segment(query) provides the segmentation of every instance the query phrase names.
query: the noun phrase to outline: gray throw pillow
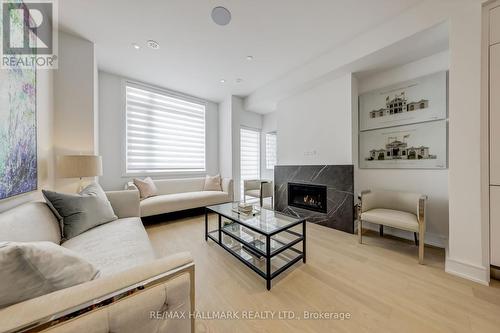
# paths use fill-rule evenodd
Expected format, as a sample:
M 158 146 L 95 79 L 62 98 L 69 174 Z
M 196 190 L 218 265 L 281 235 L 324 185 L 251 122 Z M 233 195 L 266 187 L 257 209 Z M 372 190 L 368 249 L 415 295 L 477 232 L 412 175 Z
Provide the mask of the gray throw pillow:
M 92 280 L 98 277 L 100 272 L 90 263 L 72 251 L 51 242 L 43 241 L 41 242 L 0 242 L 0 308 L 4 307 L 75 285 Z
M 96 226 L 116 220 L 117 218 L 109 201 L 105 193 L 98 184 L 92 183 L 85 188 L 78 194 L 66 194 L 43 190 L 41 190 L 49 206 L 54 210 L 56 215 L 60 220 L 63 239 L 67 240 L 76 236 Z

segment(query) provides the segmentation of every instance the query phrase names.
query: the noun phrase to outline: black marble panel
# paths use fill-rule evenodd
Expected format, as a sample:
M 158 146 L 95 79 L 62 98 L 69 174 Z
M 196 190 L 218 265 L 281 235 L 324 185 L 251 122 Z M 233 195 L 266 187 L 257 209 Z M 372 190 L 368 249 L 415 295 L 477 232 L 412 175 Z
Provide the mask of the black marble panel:
M 354 233 L 354 194 L 353 165 L 317 165 L 287 166 L 275 166 L 274 172 L 275 192 L 275 210 L 291 215 L 301 217 L 305 217 L 310 222 L 315 223 L 347 232 Z M 288 206 L 288 182 L 295 183 L 322 185 L 327 186 L 327 213 L 317 212 L 295 207 Z

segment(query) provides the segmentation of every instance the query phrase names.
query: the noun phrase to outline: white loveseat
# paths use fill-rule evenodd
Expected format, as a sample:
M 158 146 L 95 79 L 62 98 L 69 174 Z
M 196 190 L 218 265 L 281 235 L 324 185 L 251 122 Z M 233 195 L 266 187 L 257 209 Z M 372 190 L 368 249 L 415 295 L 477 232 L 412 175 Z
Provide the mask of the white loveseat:
M 204 191 L 205 178 L 187 178 L 185 179 L 171 179 L 153 180 L 158 191 L 158 195 L 141 200 L 140 205 L 141 217 L 145 217 L 185 210 L 229 202 L 233 202 L 233 179 L 222 178 L 222 191 Z M 137 187 L 131 182 L 126 183 L 126 189 L 131 190 L 137 190 Z
M 27 203 L 0 214 L 0 241 L 50 241 L 74 251 L 98 268 L 101 272 L 99 277 L 91 281 L 28 300 L 0 309 L 0 332 L 16 332 L 32 326 L 37 331 L 58 332 L 132 332 L 194 332 L 194 322 L 187 314 L 185 319 L 151 318 L 152 313 L 176 311 L 187 313 L 194 310 L 194 264 L 190 254 L 186 252 L 174 254 L 163 258 L 157 258 L 139 216 L 139 195 L 137 191 L 115 191 L 106 193 L 119 220 L 98 226 L 62 243 L 58 221 L 46 203 L 40 202 Z

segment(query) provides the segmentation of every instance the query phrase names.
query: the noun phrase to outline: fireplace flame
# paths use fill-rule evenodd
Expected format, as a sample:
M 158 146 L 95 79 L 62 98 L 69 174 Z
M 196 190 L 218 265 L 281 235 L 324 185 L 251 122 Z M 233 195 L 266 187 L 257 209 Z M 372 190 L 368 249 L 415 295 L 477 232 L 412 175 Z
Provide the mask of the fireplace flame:
M 304 203 L 310 205 L 319 206 L 317 205 L 321 203 L 315 199 L 313 196 L 305 195 L 303 199 Z

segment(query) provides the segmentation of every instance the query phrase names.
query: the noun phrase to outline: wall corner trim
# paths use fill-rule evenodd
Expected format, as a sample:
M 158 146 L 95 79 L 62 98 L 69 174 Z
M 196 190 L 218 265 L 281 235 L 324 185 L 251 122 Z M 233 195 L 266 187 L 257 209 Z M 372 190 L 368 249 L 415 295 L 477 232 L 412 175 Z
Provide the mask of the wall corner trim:
M 476 282 L 483 285 L 489 286 L 490 280 L 490 269 L 486 267 L 480 266 L 474 264 L 468 263 L 452 258 L 451 259 L 447 254 L 445 264 L 445 272 L 463 278 Z

